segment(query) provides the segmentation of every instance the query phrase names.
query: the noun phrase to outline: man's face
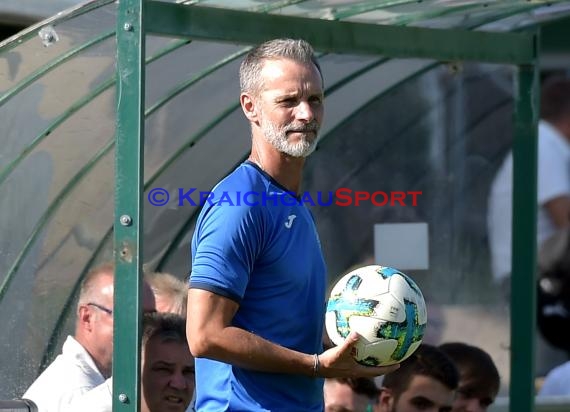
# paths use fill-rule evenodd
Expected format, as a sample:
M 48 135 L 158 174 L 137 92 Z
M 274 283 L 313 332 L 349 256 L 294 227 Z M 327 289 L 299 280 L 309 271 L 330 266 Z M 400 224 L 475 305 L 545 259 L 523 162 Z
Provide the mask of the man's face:
M 462 378 L 453 406 L 453 412 L 486 412 L 497 396 L 497 390 L 490 387 L 480 380 L 466 380 Z
M 349 385 L 333 379 L 326 379 L 324 386 L 324 394 L 325 412 L 365 412 L 370 402 L 368 398 L 364 395 L 355 393 Z
M 186 344 L 174 341 L 164 341 L 159 337 L 154 337 L 147 342 L 144 349 L 142 365 L 142 391 L 141 412 L 185 412 L 193 396 L 195 384 L 194 365 L 194 360 Z
M 262 70 L 263 86 L 257 97 L 258 104 L 259 126 L 265 139 L 279 151 L 294 157 L 306 157 L 314 150 L 317 140 L 317 134 L 323 120 L 323 100 L 322 79 L 316 67 L 312 64 L 304 64 L 286 59 L 280 60 L 267 60 Z
M 102 369 L 101 372 L 104 376 L 109 376 L 111 371 L 113 347 L 113 277 L 110 273 L 100 276 L 97 284 L 95 294 L 90 300 L 90 304 L 86 307 L 92 312 L 91 339 L 91 354 Z
M 90 342 L 90 353 L 102 370 L 100 371 L 105 377 L 110 376 L 112 365 L 113 343 L 113 322 L 114 306 L 113 302 L 114 286 L 113 284 L 114 278 L 112 274 L 105 274 L 99 277 L 96 287 L 95 292 L 86 308 L 92 313 L 92 320 Z M 155 304 L 154 295 L 149 285 L 144 282 L 142 303 L 144 313 L 155 312 Z
M 382 412 L 451 412 L 455 391 L 450 389 L 436 379 L 422 375 L 416 375 L 412 379 L 407 389 L 398 397 L 393 396 L 389 389 L 383 390 L 380 396 L 380 402 L 378 410 Z

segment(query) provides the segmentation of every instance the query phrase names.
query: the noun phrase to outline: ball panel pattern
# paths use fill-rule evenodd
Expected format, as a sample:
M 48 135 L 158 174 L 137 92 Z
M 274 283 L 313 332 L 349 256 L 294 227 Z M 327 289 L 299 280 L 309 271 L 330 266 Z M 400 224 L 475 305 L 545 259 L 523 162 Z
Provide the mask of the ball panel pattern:
M 337 345 L 341 344 L 351 331 L 356 331 L 362 337 L 355 347 L 354 356 L 357 361 L 366 365 L 387 365 L 400 362 L 412 354 L 421 343 L 427 322 L 427 313 L 423 296 L 419 288 L 412 279 L 397 269 L 375 265 L 370 265 L 355 270 L 342 277 L 333 287 L 327 306 L 325 325 L 330 338 Z

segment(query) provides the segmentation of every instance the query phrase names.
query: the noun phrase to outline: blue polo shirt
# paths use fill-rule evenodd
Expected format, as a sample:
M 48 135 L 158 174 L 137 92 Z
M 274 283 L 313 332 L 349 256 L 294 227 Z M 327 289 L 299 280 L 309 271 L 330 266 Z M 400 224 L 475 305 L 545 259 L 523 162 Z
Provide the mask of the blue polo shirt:
M 189 287 L 207 290 L 234 300 L 240 305 L 232 324 L 282 346 L 308 354 L 321 353 L 326 295 L 326 270 L 317 231 L 310 211 L 296 198 L 253 163 L 245 162 L 215 187 L 198 218 L 192 241 L 192 269 Z M 323 411 L 323 380 L 306 376 L 258 372 L 200 357 L 196 362 L 196 410 L 201 411 Z

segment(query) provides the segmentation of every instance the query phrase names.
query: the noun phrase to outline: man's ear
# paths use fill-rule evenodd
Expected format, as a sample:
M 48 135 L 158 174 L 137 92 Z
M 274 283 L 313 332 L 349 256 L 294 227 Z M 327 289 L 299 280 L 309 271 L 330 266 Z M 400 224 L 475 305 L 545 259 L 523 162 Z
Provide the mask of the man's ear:
M 93 313 L 89 307 L 89 306 L 85 305 L 81 305 L 78 309 L 78 313 L 77 317 L 82 329 L 85 329 L 89 331 L 92 329 Z
M 257 108 L 256 103 L 254 98 L 251 94 L 247 93 L 240 93 L 240 103 L 243 111 L 248 120 L 251 122 L 257 123 L 258 119 L 257 114 Z
M 380 393 L 378 396 L 379 402 L 378 400 L 379 410 L 382 411 L 391 411 L 393 407 L 394 401 L 395 400 L 392 391 L 389 389 L 384 387 L 380 389 Z

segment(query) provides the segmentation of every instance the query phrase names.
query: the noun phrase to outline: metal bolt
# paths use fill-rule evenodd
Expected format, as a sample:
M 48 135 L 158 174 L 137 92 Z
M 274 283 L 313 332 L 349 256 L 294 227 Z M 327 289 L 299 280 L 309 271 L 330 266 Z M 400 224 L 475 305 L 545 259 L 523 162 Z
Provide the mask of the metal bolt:
M 120 394 L 119 394 L 118 398 L 121 403 L 127 403 L 128 401 L 128 396 L 126 394 L 122 393 Z
M 123 27 L 125 31 L 133 31 L 133 25 L 129 23 L 125 23 Z
M 56 31 L 55 30 L 52 26 L 44 26 L 38 33 L 39 36 L 42 40 L 43 46 L 48 47 L 55 43 L 59 40 L 59 38 Z
M 120 221 L 121 225 L 126 226 L 130 226 L 132 223 L 132 218 L 128 215 L 123 215 L 120 217 Z

